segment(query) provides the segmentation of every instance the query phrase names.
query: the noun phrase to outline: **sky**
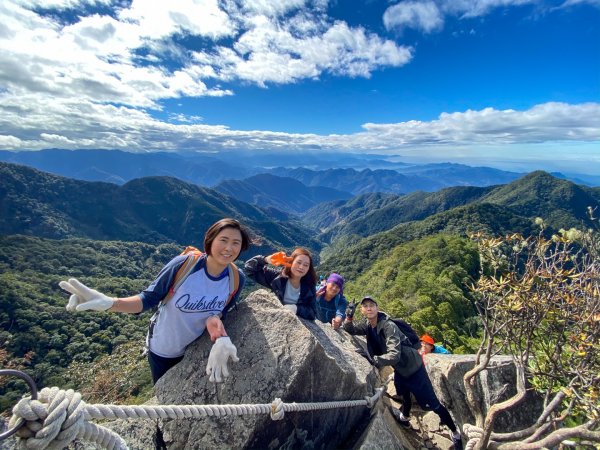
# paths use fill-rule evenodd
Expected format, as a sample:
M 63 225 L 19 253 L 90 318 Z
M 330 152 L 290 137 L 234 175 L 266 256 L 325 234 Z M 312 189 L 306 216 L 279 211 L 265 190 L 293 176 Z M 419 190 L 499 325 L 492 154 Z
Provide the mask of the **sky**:
M 326 152 L 380 154 L 405 162 L 452 162 L 520 171 L 539 169 L 599 175 L 600 171 L 600 0 L 245 0 L 116 0 L 5 0 L 0 3 L 0 150 L 80 149 L 117 149 L 135 152 L 222 152 L 242 149 L 257 152 Z

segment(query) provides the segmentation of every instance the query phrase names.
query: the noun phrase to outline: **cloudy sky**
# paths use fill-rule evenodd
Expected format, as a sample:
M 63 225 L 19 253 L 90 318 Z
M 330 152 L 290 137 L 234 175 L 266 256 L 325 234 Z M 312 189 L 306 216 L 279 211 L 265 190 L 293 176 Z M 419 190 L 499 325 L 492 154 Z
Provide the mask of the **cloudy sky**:
M 450 161 L 516 170 L 546 169 L 600 174 L 600 0 L 219 0 L 32 0 L 0 1 L 0 149 L 14 150 L 107 148 L 134 151 L 226 151 L 234 149 L 293 151 L 330 151 L 400 155 L 402 160 L 423 162 Z

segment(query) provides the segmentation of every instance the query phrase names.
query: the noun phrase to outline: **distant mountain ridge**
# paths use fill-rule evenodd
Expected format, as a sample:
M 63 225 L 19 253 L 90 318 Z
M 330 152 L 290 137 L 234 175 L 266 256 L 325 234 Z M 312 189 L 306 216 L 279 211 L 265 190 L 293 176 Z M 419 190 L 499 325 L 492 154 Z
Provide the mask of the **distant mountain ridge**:
M 227 163 L 210 156 L 201 154 L 190 156 L 184 156 L 174 153 L 157 152 L 139 153 L 134 153 L 117 150 L 83 150 L 75 151 L 55 149 L 50 149 L 39 151 L 26 151 L 18 152 L 0 151 L 0 161 L 26 165 L 40 170 L 69 178 L 87 181 L 100 181 L 118 184 L 123 184 L 133 179 L 151 176 L 168 176 L 178 178 L 184 181 L 203 186 L 211 186 L 227 178 L 241 178 L 249 175 L 248 168 Z
M 62 176 L 88 181 L 102 181 L 122 184 L 133 179 L 151 176 L 172 176 L 194 184 L 211 187 L 225 180 L 241 180 L 258 174 L 269 173 L 276 176 L 293 178 L 310 187 L 327 187 L 356 195 L 369 192 L 410 193 L 418 190 L 435 191 L 449 186 L 464 185 L 482 186 L 507 183 L 523 175 L 485 167 L 472 167 L 465 165 L 448 163 L 419 165 L 385 161 L 381 155 L 373 155 L 302 153 L 255 154 L 241 151 L 222 152 L 213 154 L 199 153 L 177 153 L 155 152 L 133 153 L 116 150 L 72 150 L 49 149 L 38 151 L 24 151 L 18 152 L 0 151 L 0 161 L 22 164 Z
M 214 187 L 215 190 L 246 202 L 266 208 L 271 207 L 294 213 L 302 213 L 319 203 L 330 200 L 349 199 L 353 195 L 331 188 L 318 186 L 308 187 L 295 179 L 267 174 L 260 174 L 241 180 L 229 180 L 223 181 Z
M 444 188 L 454 186 L 484 186 L 508 183 L 522 176 L 524 174 L 502 171 L 497 169 L 465 166 L 454 164 L 418 166 L 409 169 L 388 170 L 380 169 L 374 170 L 368 169 L 358 170 L 349 168 L 343 169 L 332 169 L 317 171 L 301 168 L 290 169 L 281 167 L 271 170 L 272 173 L 297 179 L 308 186 L 325 186 L 352 193 L 356 195 L 377 192 L 404 194 L 416 191 L 437 191 Z
M 253 251 L 270 251 L 274 249 L 292 248 L 300 243 L 318 250 L 322 244 L 312 236 L 312 231 L 293 221 L 287 220 L 283 223 L 273 219 L 261 209 L 208 188 L 204 188 L 169 177 L 150 177 L 137 179 L 120 186 L 109 183 L 78 181 L 38 171 L 25 166 L 5 163 L 0 163 L 0 234 L 22 234 L 50 238 L 82 237 L 91 239 L 106 240 L 141 241 L 151 243 L 163 243 L 172 242 L 202 246 L 203 234 L 211 224 L 224 217 L 234 217 L 246 224 L 262 241 Z
M 549 225 L 556 227 L 570 227 L 591 226 L 587 214 L 587 206 L 598 207 L 600 189 L 577 185 L 569 181 L 556 178 L 542 170 L 528 174 L 510 184 L 486 187 L 451 187 L 432 193 L 416 192 L 403 196 L 396 196 L 389 194 L 385 198 L 385 204 L 375 202 L 363 201 L 371 198 L 371 194 L 356 197 L 346 202 L 332 202 L 310 210 L 304 215 L 303 220 L 308 226 L 319 229 L 322 239 L 326 242 L 331 242 L 340 236 L 355 235 L 366 237 L 376 233 L 388 230 L 401 223 L 423 220 L 428 217 L 457 207 L 475 203 L 490 203 L 508 207 L 516 214 L 526 217 L 543 217 Z M 356 208 L 356 203 L 362 203 L 360 207 Z
M 322 270 L 343 269 L 352 276 L 360 274 L 381 256 L 385 255 L 393 248 L 402 243 L 439 233 L 465 235 L 469 232 L 482 231 L 491 235 L 500 235 L 517 232 L 528 235 L 537 230 L 533 218 L 542 217 L 551 230 L 574 227 L 578 228 L 594 226 L 587 216 L 588 206 L 600 212 L 600 188 L 590 188 L 559 179 L 543 171 L 535 171 L 507 185 L 483 188 L 453 187 L 434 193 L 416 193 L 392 199 L 382 208 L 364 208 L 362 217 L 355 217 L 338 227 L 334 224 L 321 235 L 326 240 L 332 239 L 332 245 L 324 250 Z M 315 216 L 314 209 L 307 213 L 305 220 Z M 335 208 L 329 208 L 330 215 L 339 214 Z M 340 204 L 337 208 L 341 210 L 346 205 Z

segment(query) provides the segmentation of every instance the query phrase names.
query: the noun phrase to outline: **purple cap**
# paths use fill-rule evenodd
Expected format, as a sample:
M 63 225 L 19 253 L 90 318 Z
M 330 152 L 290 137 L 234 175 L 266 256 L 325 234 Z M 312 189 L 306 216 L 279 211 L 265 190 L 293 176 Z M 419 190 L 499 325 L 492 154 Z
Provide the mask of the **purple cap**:
M 342 276 L 336 273 L 331 273 L 333 274 L 330 274 L 327 280 L 327 283 L 335 283 L 340 289 L 340 293 L 343 293 L 344 279 Z

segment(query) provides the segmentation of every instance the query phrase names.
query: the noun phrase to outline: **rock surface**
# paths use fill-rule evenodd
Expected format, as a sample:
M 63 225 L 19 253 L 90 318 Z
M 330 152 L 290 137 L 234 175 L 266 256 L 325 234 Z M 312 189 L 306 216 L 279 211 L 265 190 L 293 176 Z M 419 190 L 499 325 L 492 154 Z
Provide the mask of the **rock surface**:
M 156 385 L 156 396 L 162 404 L 270 404 L 276 397 L 285 402 L 324 402 L 363 399 L 374 394 L 374 390 L 379 384 L 378 375 L 363 357 L 357 354 L 348 334 L 335 331 L 327 324 L 302 320 L 282 308 L 278 300 L 264 289 L 251 294 L 230 313 L 225 322 L 228 333 L 238 350 L 239 363 L 231 365 L 231 376 L 226 382 L 218 385 L 209 382 L 205 372 L 207 358 L 212 344 L 208 339 L 200 339 L 188 348 L 184 360 L 165 375 Z M 351 440 L 357 428 L 368 425 L 371 410 L 363 406 L 316 411 L 286 413 L 283 420 L 274 421 L 267 415 L 251 415 L 165 421 L 162 425 L 164 440 L 169 448 L 186 449 L 215 448 L 336 448 L 352 446 Z
M 430 354 L 425 357 L 426 367 L 437 395 L 440 400 L 450 411 L 454 419 L 461 427 L 465 423 L 475 424 L 472 409 L 467 404 L 463 378 L 465 373 L 473 368 L 475 363 L 475 355 L 442 355 Z M 488 411 L 491 405 L 508 399 L 516 394 L 516 386 L 515 369 L 510 356 L 499 356 L 492 359 L 489 369 L 482 372 L 478 378 L 477 390 L 481 406 L 483 411 Z M 495 423 L 495 432 L 501 432 L 513 431 L 532 425 L 540 414 L 542 409 L 541 398 L 529 393 L 526 400 L 516 408 L 509 412 L 499 413 Z
M 336 332 L 327 324 L 302 320 L 282 308 L 279 302 L 270 292 L 259 290 L 251 294 L 230 312 L 225 322 L 227 331 L 238 351 L 239 363 L 230 364 L 231 376 L 222 384 L 210 383 L 205 373 L 206 363 L 212 344 L 205 336 L 189 346 L 182 362 L 169 371 L 156 385 L 155 404 L 212 405 L 271 404 L 277 397 L 287 403 L 294 402 L 303 403 L 360 400 L 372 395 L 392 371 L 387 367 L 380 373 L 355 351 L 356 339 L 342 331 Z M 435 449 L 450 450 L 449 429 L 440 425 L 437 415 L 423 411 L 414 403 L 410 429 L 400 427 L 390 413 L 390 406 L 400 406 L 389 398 L 385 397 L 371 409 L 363 406 L 315 411 L 287 412 L 282 420 L 272 420 L 268 414 L 260 414 L 157 421 L 149 420 L 119 420 L 104 424 L 123 437 L 131 449 L 328 449 L 374 450 L 379 449 Z M 438 397 L 448 408 L 460 429 L 465 422 L 473 423 L 472 413 L 466 403 L 462 380 L 464 373 L 474 366 L 475 355 L 427 355 L 426 366 Z M 492 402 L 505 399 L 514 393 L 514 368 L 508 357 L 498 357 L 493 360 L 493 369 L 485 371 L 479 381 L 480 398 L 485 411 Z M 496 431 L 516 430 L 532 422 L 540 403 L 532 401 L 501 417 Z M 83 441 L 70 445 L 76 449 L 97 449 L 95 445 Z M 14 438 L 0 443 L 0 449 L 16 448 Z M 388 394 L 394 395 L 393 381 L 388 384 Z M 157 424 L 163 439 L 157 445 Z

